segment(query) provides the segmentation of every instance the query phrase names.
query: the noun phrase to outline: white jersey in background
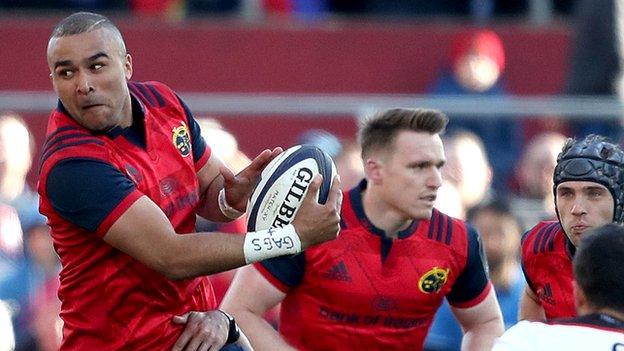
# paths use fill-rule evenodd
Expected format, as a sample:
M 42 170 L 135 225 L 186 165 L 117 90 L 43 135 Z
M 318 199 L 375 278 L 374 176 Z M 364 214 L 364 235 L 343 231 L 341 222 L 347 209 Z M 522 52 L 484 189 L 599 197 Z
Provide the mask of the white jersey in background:
M 492 351 L 519 351 L 538 350 L 548 351 L 552 350 L 581 351 L 624 351 L 624 322 L 605 314 L 593 314 L 571 319 L 548 322 L 549 323 L 522 321 L 508 330 L 496 341 Z

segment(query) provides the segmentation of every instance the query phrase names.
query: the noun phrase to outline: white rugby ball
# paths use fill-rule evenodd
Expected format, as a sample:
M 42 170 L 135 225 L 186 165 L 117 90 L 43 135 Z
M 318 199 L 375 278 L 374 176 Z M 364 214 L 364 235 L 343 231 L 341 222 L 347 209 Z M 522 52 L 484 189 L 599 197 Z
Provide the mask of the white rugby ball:
M 326 203 L 331 185 L 336 172 L 335 164 L 329 155 L 317 147 L 310 145 L 296 145 L 286 150 L 268 164 L 261 174 L 261 178 L 251 196 L 247 208 L 247 231 L 265 230 L 274 227 L 281 227 L 290 223 L 297 212 L 314 176 L 319 173 L 324 177 L 319 190 L 319 194 L 316 200 L 320 203 Z

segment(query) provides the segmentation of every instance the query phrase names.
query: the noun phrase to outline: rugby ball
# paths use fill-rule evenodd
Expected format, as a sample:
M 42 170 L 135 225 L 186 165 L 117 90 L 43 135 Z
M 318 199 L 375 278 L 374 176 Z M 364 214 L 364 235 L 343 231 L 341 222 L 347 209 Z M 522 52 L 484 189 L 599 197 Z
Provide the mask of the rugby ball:
M 268 164 L 262 172 L 261 177 L 249 200 L 247 208 L 247 231 L 265 230 L 274 227 L 281 227 L 290 223 L 297 212 L 314 176 L 319 173 L 324 177 L 316 200 L 323 205 L 327 200 L 331 185 L 336 172 L 335 164 L 329 155 L 314 145 L 296 145 L 284 151 Z

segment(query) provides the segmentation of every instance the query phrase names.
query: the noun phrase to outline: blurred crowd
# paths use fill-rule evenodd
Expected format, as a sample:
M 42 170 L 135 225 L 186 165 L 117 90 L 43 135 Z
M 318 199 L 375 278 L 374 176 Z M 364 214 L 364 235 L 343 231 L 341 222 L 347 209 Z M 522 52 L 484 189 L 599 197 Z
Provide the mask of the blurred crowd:
M 290 14 L 315 17 L 327 14 L 352 15 L 430 16 L 455 16 L 468 17 L 478 20 L 485 20 L 495 17 L 512 17 L 527 16 L 531 12 L 544 10 L 556 15 L 567 15 L 571 13 L 574 0 L 457 0 L 432 1 L 426 0 L 228 0 L 51 0 L 47 1 L 35 0 L 0 0 L 0 8 L 11 9 L 62 9 L 101 11 L 128 11 L 134 14 L 143 15 L 177 17 L 200 15 L 226 15 L 241 14 L 254 17 L 266 15 L 285 15 Z

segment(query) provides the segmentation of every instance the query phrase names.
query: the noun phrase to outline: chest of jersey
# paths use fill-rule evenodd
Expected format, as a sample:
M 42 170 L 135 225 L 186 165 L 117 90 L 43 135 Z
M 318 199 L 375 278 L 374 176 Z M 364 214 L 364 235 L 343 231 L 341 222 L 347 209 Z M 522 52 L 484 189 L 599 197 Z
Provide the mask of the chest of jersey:
M 570 317 L 576 316 L 576 314 L 573 296 L 573 278 L 572 263 L 566 256 L 553 253 L 552 254 L 535 259 L 531 269 L 532 273 L 532 281 L 537 295 L 544 309 L 547 319 Z
M 540 302 L 544 310 L 547 319 L 571 317 L 576 316 L 573 294 L 573 278 L 572 261 L 567 251 L 565 235 L 557 222 L 541 222 L 527 236 L 522 245 L 522 263 L 525 274 Z
M 357 349 L 371 349 L 371 342 L 380 347 L 390 344 L 401 345 L 411 344 L 418 349 L 437 309 L 450 290 L 465 262 L 465 257 L 460 257 L 451 247 L 416 234 L 404 239 L 394 240 L 385 259 L 380 254 L 383 239 L 361 230 L 343 230 L 340 237 L 329 245 L 323 245 L 321 249 L 311 249 L 306 252 L 306 271 L 302 283 L 296 287 L 294 292 L 288 295 L 282 304 L 282 320 L 287 324 L 302 319 L 306 321 L 306 331 L 300 342 L 311 349 L 316 349 L 313 335 L 332 334 L 323 338 L 323 343 L 332 343 L 331 339 L 336 338 L 335 345 L 344 345 L 346 338 L 358 343 Z
M 171 221 L 175 228 L 185 219 L 183 213 L 187 214 L 193 212 L 199 200 L 198 184 L 193 163 L 189 130 L 184 120 L 169 118 L 164 111 L 147 111 L 145 119 L 146 128 L 145 141 L 145 148 L 139 147 L 122 135 L 109 142 L 112 152 L 112 158 L 122 172 L 135 183 L 137 189 L 147 196 L 159 206 Z

